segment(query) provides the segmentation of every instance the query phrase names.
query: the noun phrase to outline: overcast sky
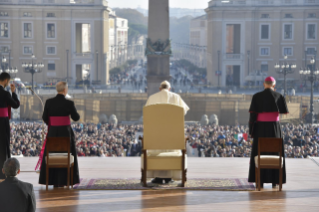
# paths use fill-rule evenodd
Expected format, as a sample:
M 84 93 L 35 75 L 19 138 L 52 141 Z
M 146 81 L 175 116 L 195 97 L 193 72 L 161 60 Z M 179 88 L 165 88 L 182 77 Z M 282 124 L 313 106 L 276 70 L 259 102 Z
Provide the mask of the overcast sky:
M 186 8 L 195 9 L 202 9 L 207 8 L 209 0 L 170 0 L 170 7 Z M 147 7 L 148 9 L 148 0 L 107 0 L 108 2 L 109 7 L 113 8 L 117 7 L 124 8 L 136 8 L 139 6 L 146 9 Z

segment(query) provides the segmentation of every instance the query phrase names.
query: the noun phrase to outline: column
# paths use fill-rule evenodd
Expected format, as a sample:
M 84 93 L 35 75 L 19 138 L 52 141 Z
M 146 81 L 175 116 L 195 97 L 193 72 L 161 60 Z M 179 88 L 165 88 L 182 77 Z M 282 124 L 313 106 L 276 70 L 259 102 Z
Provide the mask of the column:
M 169 65 L 170 61 L 171 49 L 169 37 L 169 0 L 149 0 L 149 7 L 148 30 L 148 36 L 146 49 L 147 63 L 147 73 L 148 91 L 148 95 L 151 95 L 159 91 L 159 87 L 161 82 L 165 80 L 170 80 L 170 74 Z

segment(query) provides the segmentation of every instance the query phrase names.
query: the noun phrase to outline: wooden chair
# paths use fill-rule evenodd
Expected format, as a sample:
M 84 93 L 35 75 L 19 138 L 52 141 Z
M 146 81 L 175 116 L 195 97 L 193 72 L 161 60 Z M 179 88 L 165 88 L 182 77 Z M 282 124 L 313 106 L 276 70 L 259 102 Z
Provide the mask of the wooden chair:
M 279 171 L 279 191 L 283 190 L 282 189 L 282 185 L 283 165 L 283 157 L 282 153 L 283 139 L 281 138 L 259 138 L 258 141 L 258 155 L 254 157 L 255 163 L 255 172 L 256 190 L 258 184 L 258 190 L 259 192 L 261 187 L 260 178 L 260 169 L 278 169 Z M 273 155 L 261 155 L 261 152 L 266 152 L 279 153 L 279 156 Z
M 154 105 L 150 105 L 143 108 L 143 116 L 144 134 L 142 139 L 141 171 L 142 175 L 141 180 L 144 187 L 147 187 L 147 171 L 157 171 L 162 170 L 181 171 L 182 175 L 182 182 L 181 186 L 184 187 L 187 180 L 186 176 L 187 168 L 186 142 L 184 130 L 184 110 L 182 107 L 171 104 L 156 104 Z
M 70 177 L 70 169 L 71 171 L 71 184 L 73 189 L 73 174 L 74 162 L 74 158 L 75 157 L 70 154 L 70 138 L 68 137 L 48 137 L 46 143 L 46 151 L 45 155 L 46 165 L 46 189 L 48 192 L 49 174 L 49 168 L 66 168 L 67 170 L 67 185 L 69 189 Z M 51 152 L 60 152 L 58 153 L 49 153 Z

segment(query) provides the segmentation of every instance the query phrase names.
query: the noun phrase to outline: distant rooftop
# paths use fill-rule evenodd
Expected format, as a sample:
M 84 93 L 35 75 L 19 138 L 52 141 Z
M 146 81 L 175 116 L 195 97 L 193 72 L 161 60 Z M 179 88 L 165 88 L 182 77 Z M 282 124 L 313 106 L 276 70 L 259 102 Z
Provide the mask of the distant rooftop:
M 206 20 L 207 19 L 207 15 L 205 14 L 206 15 L 199 16 L 192 19 L 193 20 L 199 19 Z
M 3 4 L 10 5 L 46 5 L 44 6 L 53 5 L 51 6 L 58 5 L 69 5 L 67 6 L 74 5 L 78 6 L 83 5 L 88 5 L 93 6 L 91 5 L 102 6 L 107 6 L 108 4 L 106 0 L 0 0 L 0 4 L 5 5 Z
M 213 0 L 209 2 L 209 7 L 246 7 L 244 6 L 252 7 L 256 7 L 261 6 L 265 7 L 270 6 L 268 7 L 281 6 L 308 6 L 319 5 L 319 0 Z

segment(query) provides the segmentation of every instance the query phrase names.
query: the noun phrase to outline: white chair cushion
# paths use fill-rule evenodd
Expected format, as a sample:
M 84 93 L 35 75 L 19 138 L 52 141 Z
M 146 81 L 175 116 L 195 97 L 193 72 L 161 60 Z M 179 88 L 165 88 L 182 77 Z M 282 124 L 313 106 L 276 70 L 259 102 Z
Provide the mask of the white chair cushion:
M 176 151 L 172 152 L 165 152 L 153 154 L 152 153 L 148 153 L 147 162 L 147 170 L 182 170 L 182 155 L 181 151 Z M 144 155 L 142 153 L 141 158 L 141 168 L 144 169 L 144 162 L 143 164 L 144 159 Z M 187 169 L 187 156 L 185 153 L 185 164 L 184 169 Z
M 67 153 L 49 153 L 49 165 L 67 165 Z M 74 156 L 72 155 L 70 155 L 70 165 L 74 163 Z M 47 157 L 45 157 L 46 162 L 47 161 Z
M 182 156 L 182 152 L 179 150 L 164 152 L 160 150 L 150 150 L 152 151 L 147 151 L 148 158 L 149 157 L 180 157 Z
M 260 162 L 261 166 L 275 166 L 273 167 L 277 166 L 278 167 L 279 158 L 280 158 L 279 156 L 269 155 L 261 155 L 260 158 Z M 258 156 L 257 156 L 254 157 L 255 163 L 256 168 L 258 168 Z M 283 158 L 282 156 L 281 167 L 283 167 Z

